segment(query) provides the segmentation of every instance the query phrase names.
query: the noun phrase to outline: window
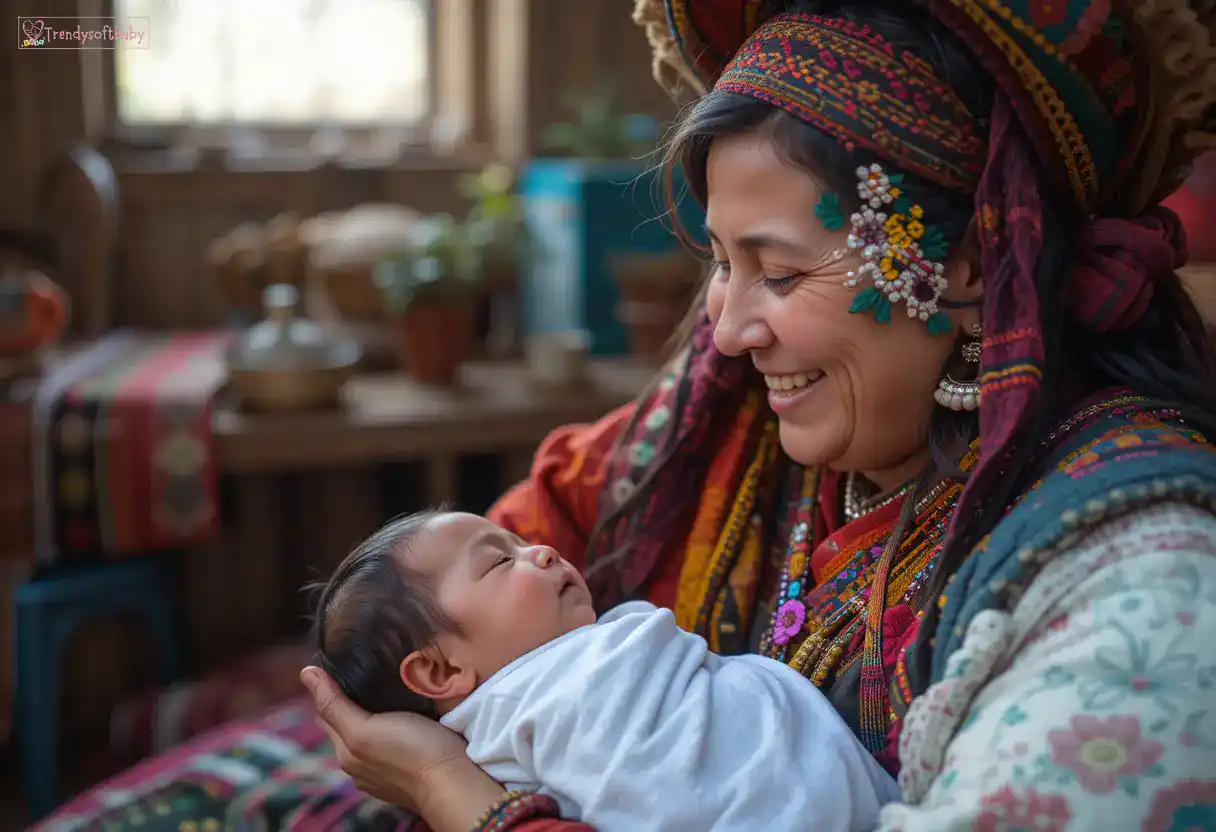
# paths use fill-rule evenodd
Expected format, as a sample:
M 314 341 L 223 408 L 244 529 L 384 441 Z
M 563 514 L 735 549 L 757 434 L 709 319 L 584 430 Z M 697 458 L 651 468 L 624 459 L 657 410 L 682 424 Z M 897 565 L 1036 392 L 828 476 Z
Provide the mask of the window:
M 149 49 L 115 49 L 116 117 L 122 128 L 137 131 L 188 127 L 205 134 L 209 128 L 240 128 L 261 133 L 310 133 L 324 127 L 344 135 L 353 130 L 396 131 L 421 137 L 427 129 L 434 101 L 429 0 L 113 0 L 120 26 L 126 18 L 147 18 Z

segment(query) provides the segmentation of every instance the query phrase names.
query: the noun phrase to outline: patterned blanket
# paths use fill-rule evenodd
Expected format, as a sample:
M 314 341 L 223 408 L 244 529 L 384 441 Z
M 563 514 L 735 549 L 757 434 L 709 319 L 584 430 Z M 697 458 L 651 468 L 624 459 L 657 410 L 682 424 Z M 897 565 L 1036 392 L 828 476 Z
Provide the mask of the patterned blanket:
M 156 757 L 79 796 L 33 828 L 45 832 L 112 831 L 138 828 L 142 832 L 219 832 L 226 829 L 356 830 L 408 831 L 412 822 L 403 812 L 360 793 L 339 768 L 310 700 L 298 699 L 258 720 L 225 725 L 166 755 Z
M 218 486 L 211 437 L 212 400 L 224 382 L 223 355 L 231 336 L 213 333 L 154 336 L 118 331 L 108 335 L 53 368 L 39 385 L 32 410 L 33 477 L 35 488 L 35 539 L 38 562 L 45 565 L 113 557 L 199 543 L 211 537 L 218 528 Z

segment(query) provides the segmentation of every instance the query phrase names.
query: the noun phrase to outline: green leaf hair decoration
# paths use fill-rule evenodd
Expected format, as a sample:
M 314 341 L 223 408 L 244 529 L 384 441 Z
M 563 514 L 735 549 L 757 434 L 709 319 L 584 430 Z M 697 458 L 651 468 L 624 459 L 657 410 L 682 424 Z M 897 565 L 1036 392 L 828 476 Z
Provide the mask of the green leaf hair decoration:
M 825 192 L 821 197 L 814 211 L 824 229 L 830 231 L 834 231 L 844 227 L 845 219 L 840 207 L 839 195 L 831 192 Z

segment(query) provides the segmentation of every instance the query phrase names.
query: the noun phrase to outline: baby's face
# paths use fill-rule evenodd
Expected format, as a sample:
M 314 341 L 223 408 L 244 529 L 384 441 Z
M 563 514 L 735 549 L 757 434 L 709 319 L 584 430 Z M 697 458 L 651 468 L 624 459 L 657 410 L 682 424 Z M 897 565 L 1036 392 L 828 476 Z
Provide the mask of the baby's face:
M 433 578 L 436 598 L 442 610 L 459 626 L 461 633 L 442 634 L 437 645 L 450 661 L 476 668 L 478 683 L 526 653 L 577 628 L 594 623 L 595 616 L 589 591 L 581 575 L 550 547 L 530 545 L 480 516 L 450 512 L 430 521 L 404 556 L 411 567 Z

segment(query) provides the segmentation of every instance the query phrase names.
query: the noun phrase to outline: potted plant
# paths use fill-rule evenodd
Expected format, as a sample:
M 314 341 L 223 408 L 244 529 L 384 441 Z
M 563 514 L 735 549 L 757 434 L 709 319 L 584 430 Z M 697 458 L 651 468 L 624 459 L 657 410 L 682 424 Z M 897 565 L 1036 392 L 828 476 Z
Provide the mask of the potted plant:
M 484 254 L 489 244 L 485 226 L 441 215 L 419 222 L 404 248 L 386 255 L 376 266 L 375 281 L 382 291 L 388 316 L 394 325 L 404 364 L 411 377 L 423 383 L 449 384 L 455 381 L 461 365 L 473 352 L 474 328 L 477 305 L 484 288 Z
M 616 317 L 626 329 L 632 353 L 642 361 L 659 364 L 668 357 L 667 350 L 682 318 L 687 313 L 703 271 L 702 262 L 680 248 L 661 253 L 640 253 L 613 257 L 611 267 L 618 291 Z
M 586 94 L 566 93 L 565 106 L 574 114 L 573 120 L 550 125 L 546 132 L 545 143 L 549 150 L 586 161 L 601 162 L 614 162 L 642 158 L 652 153 L 659 136 L 658 122 L 651 116 L 641 113 L 623 113 L 618 110 L 617 92 L 614 85 L 606 83 Z
M 471 235 L 486 242 L 482 251 L 481 263 L 487 294 L 479 312 L 478 332 L 484 335 L 487 352 L 494 357 L 506 357 L 518 352 L 518 296 L 521 273 L 533 252 L 521 200 L 515 190 L 515 175 L 511 168 L 502 164 L 493 164 L 476 173 L 463 176 L 459 183 L 461 193 L 473 203 L 467 218 Z
M 517 283 L 519 266 L 527 256 L 528 246 L 527 231 L 521 202 L 515 191 L 515 176 L 511 168 L 503 164 L 493 164 L 474 174 L 465 175 L 459 182 L 460 192 L 473 203 L 466 220 L 478 237 L 486 241 L 483 259 L 487 285 L 511 288 Z

